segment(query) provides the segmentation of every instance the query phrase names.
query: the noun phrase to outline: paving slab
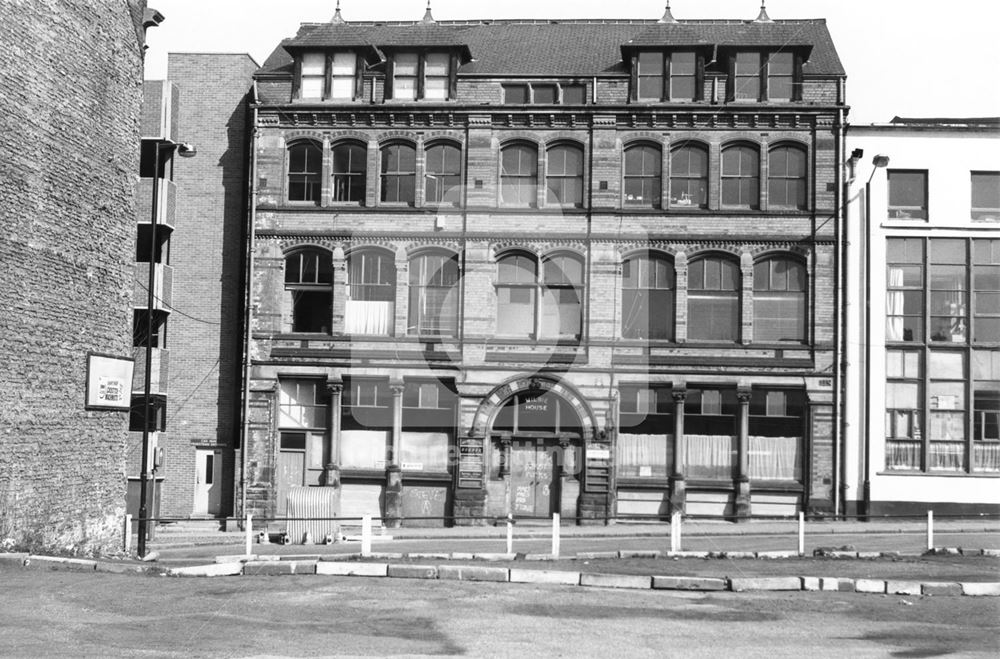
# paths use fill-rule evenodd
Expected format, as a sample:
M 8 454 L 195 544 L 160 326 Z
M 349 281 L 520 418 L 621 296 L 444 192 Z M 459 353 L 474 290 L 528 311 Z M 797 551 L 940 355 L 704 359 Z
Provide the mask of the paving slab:
M 505 582 L 509 581 L 509 572 L 508 568 L 491 567 L 438 565 L 438 578 L 451 580 L 474 581 Z
M 580 583 L 580 572 L 549 570 L 519 569 L 515 568 L 510 568 L 510 581 L 518 583 L 550 584 L 577 585 Z
M 719 591 L 726 590 L 727 583 L 725 578 L 688 577 L 661 576 L 652 576 L 652 589 L 677 590 L 706 591 Z
M 438 570 L 436 566 L 432 565 L 391 564 L 388 564 L 387 576 L 397 578 L 434 579 L 438 579 Z
M 359 562 L 355 563 L 337 562 L 317 562 L 315 569 L 316 575 L 333 576 L 360 576 L 383 577 L 387 576 L 387 571 L 388 565 L 384 563 L 367 563 Z
M 927 596 L 955 596 L 963 594 L 963 589 L 960 583 L 952 582 L 926 582 L 921 584 L 921 594 Z
M 1000 596 L 1000 582 L 985 583 L 967 582 L 961 582 L 962 595 L 973 596 Z
M 894 580 L 886 580 L 886 593 L 898 595 L 922 595 L 921 583 L 916 581 Z
M 855 592 L 874 594 L 886 594 L 886 581 L 874 579 L 855 579 Z
M 595 573 L 581 573 L 580 585 L 584 586 L 614 588 L 647 589 L 651 588 L 652 576 L 636 575 L 626 575 Z
M 731 589 L 735 592 L 748 591 L 796 591 L 802 589 L 801 577 L 733 577 L 729 579 Z
M 24 567 L 35 569 L 67 570 L 78 571 L 96 571 L 96 561 L 92 560 L 71 558 L 30 555 L 24 562 Z
M 168 571 L 168 575 L 182 577 L 203 577 L 234 576 L 242 574 L 244 567 L 244 563 L 240 562 L 230 562 L 228 563 L 216 563 L 198 566 L 194 566 L 177 568 L 173 568 Z

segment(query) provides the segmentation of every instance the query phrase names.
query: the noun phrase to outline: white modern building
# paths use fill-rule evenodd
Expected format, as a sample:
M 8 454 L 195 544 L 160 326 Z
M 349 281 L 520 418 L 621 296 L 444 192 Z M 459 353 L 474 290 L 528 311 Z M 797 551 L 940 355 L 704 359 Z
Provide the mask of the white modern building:
M 841 475 L 846 513 L 868 515 L 920 513 L 928 508 L 946 515 L 1000 511 L 1000 119 L 896 119 L 885 125 L 851 126 L 848 132 L 847 260 L 847 318 L 846 441 Z

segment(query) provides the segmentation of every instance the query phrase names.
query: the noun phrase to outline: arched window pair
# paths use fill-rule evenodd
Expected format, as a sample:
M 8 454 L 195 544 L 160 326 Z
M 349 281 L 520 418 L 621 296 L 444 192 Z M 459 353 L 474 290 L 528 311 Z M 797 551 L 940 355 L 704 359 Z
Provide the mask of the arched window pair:
M 707 146 L 696 143 L 685 142 L 671 149 L 669 168 L 669 203 L 671 208 L 708 208 L 709 159 Z M 760 172 L 759 149 L 753 145 L 737 144 L 722 149 L 721 200 L 722 207 L 750 209 L 760 209 Z M 626 148 L 624 160 L 624 202 L 626 206 L 653 208 L 661 208 L 662 151 L 659 145 L 641 143 Z M 780 145 L 769 150 L 768 191 L 768 207 L 806 209 L 806 154 L 804 149 L 788 145 Z
M 436 205 L 459 205 L 461 197 L 461 152 L 458 146 L 448 143 L 434 143 L 425 148 L 425 203 Z M 380 199 L 382 203 L 416 204 L 416 149 L 411 143 L 399 142 L 385 145 L 380 150 Z M 367 148 L 362 142 L 342 141 L 332 146 L 331 189 L 331 202 L 364 204 L 367 188 Z M 301 141 L 290 144 L 288 152 L 288 200 L 319 204 L 321 193 L 322 148 L 313 141 Z
M 347 259 L 347 274 L 344 319 L 344 332 L 348 334 L 375 335 L 390 335 L 394 334 L 397 276 L 394 253 L 383 249 L 367 248 L 352 251 Z M 458 331 L 459 270 L 457 256 L 443 252 L 425 252 L 410 260 L 408 334 L 417 335 L 456 336 Z M 332 325 L 333 271 L 330 253 L 315 249 L 304 249 L 289 254 L 285 260 L 285 307 L 283 332 L 329 334 Z
M 688 266 L 687 306 L 687 333 L 689 341 L 705 341 L 734 342 L 740 339 L 741 314 L 740 292 L 742 287 L 739 263 L 734 259 L 716 254 L 693 259 Z M 676 278 L 673 261 L 665 255 L 650 253 L 627 258 L 623 264 L 622 299 L 622 334 L 623 338 L 671 341 L 675 339 Z M 754 269 L 754 341 L 760 343 L 791 341 L 802 343 L 806 341 L 806 282 L 805 267 L 798 261 L 781 257 L 759 260 Z
M 496 332 L 498 336 L 526 338 L 577 339 L 581 337 L 584 263 L 578 255 L 564 254 L 551 255 L 540 260 L 532 254 L 525 252 L 510 252 L 498 258 L 496 290 L 497 296 L 497 323 Z
M 545 184 L 546 188 L 545 205 L 552 206 L 583 207 L 583 149 L 577 145 L 557 144 L 546 149 Z M 535 144 L 515 143 L 505 146 L 501 151 L 501 190 L 500 203 L 505 206 L 530 207 L 537 205 L 538 169 L 538 149 Z

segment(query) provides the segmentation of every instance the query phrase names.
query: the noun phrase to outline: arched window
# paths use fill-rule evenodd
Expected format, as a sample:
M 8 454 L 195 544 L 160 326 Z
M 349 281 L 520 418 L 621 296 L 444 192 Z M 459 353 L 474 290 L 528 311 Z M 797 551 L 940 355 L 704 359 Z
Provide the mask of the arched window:
M 675 312 L 675 273 L 673 263 L 663 255 L 652 254 L 632 257 L 623 262 L 622 321 L 622 334 L 623 338 L 662 340 L 674 340 Z
M 770 150 L 768 160 L 768 203 L 770 207 L 782 208 L 805 209 L 807 205 L 806 174 L 806 153 L 804 149 L 792 146 L 780 146 Z
M 381 201 L 389 203 L 403 203 L 411 205 L 415 204 L 415 189 L 416 151 L 412 145 L 401 143 L 386 145 L 381 150 Z
M 567 145 L 557 145 L 547 150 L 547 167 L 546 178 L 547 192 L 546 203 L 552 205 L 572 206 L 578 208 L 583 206 L 583 150 L 577 146 Z
M 437 253 L 425 253 L 412 258 L 409 267 L 409 310 L 408 333 L 414 335 L 456 336 L 458 331 L 459 270 L 457 257 L 453 254 Z
M 688 339 L 692 341 L 739 341 L 740 315 L 740 271 L 738 263 L 734 260 L 719 256 L 709 256 L 692 261 L 689 266 L 688 283 Z
M 367 159 L 365 146 L 357 143 L 349 142 L 345 142 L 335 145 L 332 150 L 333 162 L 333 172 L 332 201 L 337 202 L 353 202 L 363 204 L 365 200 L 366 184 Z
M 759 209 L 759 153 L 757 148 L 746 145 L 734 145 L 722 150 L 722 205 L 726 207 L 749 209 Z
M 578 339 L 581 334 L 582 311 L 583 265 L 582 261 L 574 255 L 560 254 L 547 257 L 543 262 L 542 299 L 542 312 L 540 336 L 547 338 L 567 338 Z
M 332 319 L 332 266 L 330 254 L 319 250 L 308 249 L 290 253 L 285 259 L 285 295 L 283 307 L 283 331 L 288 332 L 317 333 L 329 333 Z
M 345 332 L 349 334 L 392 335 L 394 326 L 396 283 L 396 270 L 394 256 L 391 252 L 374 249 L 352 251 L 348 258 L 348 295 L 345 312 Z
M 624 199 L 625 205 L 652 208 L 659 208 L 661 204 L 661 151 L 659 147 L 648 145 L 636 145 L 625 149 L 624 186 Z
M 538 163 L 537 150 L 535 146 L 526 144 L 513 144 L 503 148 L 501 152 L 501 205 L 529 207 L 536 205 Z
M 425 196 L 426 203 L 432 205 L 447 205 L 458 206 L 461 202 L 461 152 L 459 148 L 451 144 L 433 144 L 426 149 Z
M 306 201 L 318 203 L 320 198 L 322 153 L 322 149 L 313 142 L 297 142 L 288 147 L 288 181 L 287 192 L 289 201 Z
M 498 260 L 497 293 L 497 314 L 496 333 L 501 336 L 528 338 L 535 336 L 535 321 L 537 274 L 537 261 L 534 256 L 526 253 L 510 253 L 503 256 Z
M 707 208 L 708 172 L 708 153 L 706 148 L 696 145 L 684 145 L 671 150 L 670 169 L 670 201 L 671 207 L 678 207 Z
M 777 257 L 758 261 L 754 267 L 754 342 L 794 341 L 802 343 L 806 342 L 806 269 L 800 262 L 786 258 Z

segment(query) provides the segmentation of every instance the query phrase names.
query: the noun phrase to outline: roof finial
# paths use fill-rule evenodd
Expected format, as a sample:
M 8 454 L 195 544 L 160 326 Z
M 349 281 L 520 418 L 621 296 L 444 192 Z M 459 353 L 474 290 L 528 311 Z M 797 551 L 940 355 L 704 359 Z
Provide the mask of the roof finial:
M 431 4 L 430 0 L 428 0 L 425 14 L 421 22 L 424 24 L 435 24 L 436 22 L 432 15 L 431 10 Z
M 671 12 L 669 0 L 666 4 L 665 12 L 661 19 L 657 22 L 662 23 L 679 23 L 673 16 Z
M 337 0 L 336 5 L 336 9 L 335 13 L 330 22 L 331 24 L 335 24 L 340 25 L 346 23 L 341 14 L 340 4 L 340 0 Z
M 774 22 L 767 14 L 765 5 L 767 0 L 762 0 L 760 12 L 758 16 L 754 22 L 761 23 L 772 23 Z

